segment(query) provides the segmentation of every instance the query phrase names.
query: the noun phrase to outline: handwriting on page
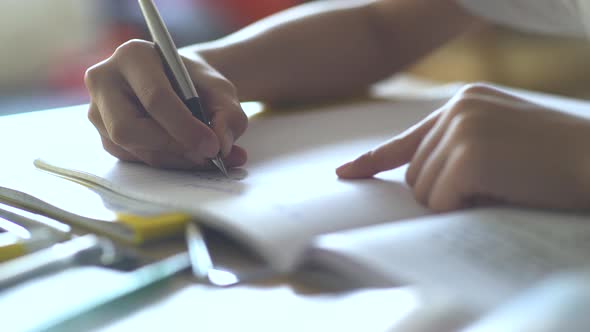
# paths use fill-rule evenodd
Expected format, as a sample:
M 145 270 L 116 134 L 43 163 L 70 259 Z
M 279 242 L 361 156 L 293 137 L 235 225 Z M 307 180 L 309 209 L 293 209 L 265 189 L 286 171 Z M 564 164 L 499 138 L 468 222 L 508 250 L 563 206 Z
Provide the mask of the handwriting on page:
M 247 177 L 248 173 L 245 169 L 233 169 L 228 171 L 228 177 L 226 177 L 222 174 L 218 172 L 198 172 L 194 174 L 195 181 L 186 184 L 187 187 L 192 187 L 211 190 L 224 193 L 239 194 L 243 192 L 245 186 L 240 182 Z

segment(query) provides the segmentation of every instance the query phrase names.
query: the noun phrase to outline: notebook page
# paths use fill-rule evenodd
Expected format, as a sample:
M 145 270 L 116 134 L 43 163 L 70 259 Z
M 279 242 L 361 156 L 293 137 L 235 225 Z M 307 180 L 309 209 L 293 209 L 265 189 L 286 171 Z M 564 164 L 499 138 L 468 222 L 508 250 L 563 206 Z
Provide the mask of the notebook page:
M 239 142 L 249 152 L 249 162 L 243 169 L 232 172 L 233 179 L 224 179 L 215 172 L 186 172 L 159 170 L 137 164 L 118 162 L 101 149 L 95 137 L 86 137 L 74 143 L 61 155 L 56 151 L 42 157 L 47 163 L 70 170 L 79 170 L 78 175 L 106 186 L 126 195 L 191 211 L 202 217 L 204 221 L 240 237 L 255 247 L 280 270 L 287 270 L 305 245 L 317 234 L 399 219 L 420 216 L 429 212 L 416 202 L 404 182 L 404 169 L 398 170 L 373 179 L 349 181 L 339 180 L 335 174 L 335 168 L 412 125 L 446 101 L 445 100 L 377 101 L 324 107 L 313 111 L 296 111 L 286 114 L 267 114 L 251 119 L 249 129 Z
M 587 313 L 590 305 L 590 271 L 573 271 L 553 276 L 537 284 L 508 302 L 500 306 L 461 332 L 492 332 L 496 331 L 513 332 L 551 332 L 574 331 L 586 331 L 590 326 L 590 318 Z
M 484 307 L 497 304 L 552 273 L 588 265 L 588 255 L 590 251 L 590 216 L 512 209 L 494 209 L 490 208 L 426 217 L 407 222 L 387 224 L 320 237 L 317 243 L 318 250 L 313 254 L 324 263 L 350 274 L 356 274 L 358 281 L 370 277 L 384 284 L 414 283 L 464 296 Z

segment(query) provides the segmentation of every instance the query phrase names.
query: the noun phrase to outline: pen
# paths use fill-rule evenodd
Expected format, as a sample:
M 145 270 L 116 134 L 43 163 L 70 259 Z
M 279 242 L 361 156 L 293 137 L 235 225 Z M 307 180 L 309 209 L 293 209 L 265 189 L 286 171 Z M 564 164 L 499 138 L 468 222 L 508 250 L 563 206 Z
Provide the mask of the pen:
M 176 88 L 177 92 L 191 112 L 193 116 L 211 128 L 212 125 L 206 113 L 203 109 L 196 89 L 189 75 L 186 67 L 180 56 L 173 40 L 161 16 L 152 0 L 138 0 L 143 15 L 153 40 L 168 71 L 171 82 Z M 223 162 L 220 153 L 210 161 L 226 176 L 228 176 L 227 170 Z
M 54 238 L 52 234 L 46 231 L 40 230 L 34 232 L 25 229 L 3 218 L 0 218 L 0 264 L 48 247 L 58 242 L 59 239 Z
M 56 237 L 62 240 L 68 239 L 70 237 L 71 227 L 55 219 L 35 213 L 31 212 L 19 207 L 17 203 L 12 204 L 8 202 L 0 200 L 0 218 L 8 220 L 26 229 L 45 229 L 49 232 L 55 234 Z
M 49 247 L 70 237 L 70 227 L 55 220 L 0 203 L 0 263 Z
M 0 265 L 0 291 L 7 289 L 20 283 L 37 277 L 59 271 L 75 265 L 87 265 L 108 266 L 121 259 L 112 242 L 107 239 L 98 237 L 92 234 L 85 235 L 73 238 L 65 242 L 58 243 L 46 248 L 22 257 L 17 258 Z

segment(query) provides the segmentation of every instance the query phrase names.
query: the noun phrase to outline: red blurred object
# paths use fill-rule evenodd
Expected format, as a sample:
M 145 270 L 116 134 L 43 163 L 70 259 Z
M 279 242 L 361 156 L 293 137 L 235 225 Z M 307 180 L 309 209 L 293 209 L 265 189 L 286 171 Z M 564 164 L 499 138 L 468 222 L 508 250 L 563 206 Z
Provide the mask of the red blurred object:
M 232 22 L 239 28 L 254 22 L 260 19 L 303 2 L 302 0 L 231 0 L 210 0 L 208 5 L 215 7 L 223 12 L 228 14 Z

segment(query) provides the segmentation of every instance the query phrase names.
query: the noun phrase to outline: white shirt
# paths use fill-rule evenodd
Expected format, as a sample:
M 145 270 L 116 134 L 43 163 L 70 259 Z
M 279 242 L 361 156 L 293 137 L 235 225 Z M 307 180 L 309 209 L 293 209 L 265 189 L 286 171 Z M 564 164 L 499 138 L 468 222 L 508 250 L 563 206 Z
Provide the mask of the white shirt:
M 577 37 L 583 37 L 590 38 L 590 0 L 457 0 L 460 4 L 473 13 L 496 23 L 506 25 L 528 31 L 555 35 Z

